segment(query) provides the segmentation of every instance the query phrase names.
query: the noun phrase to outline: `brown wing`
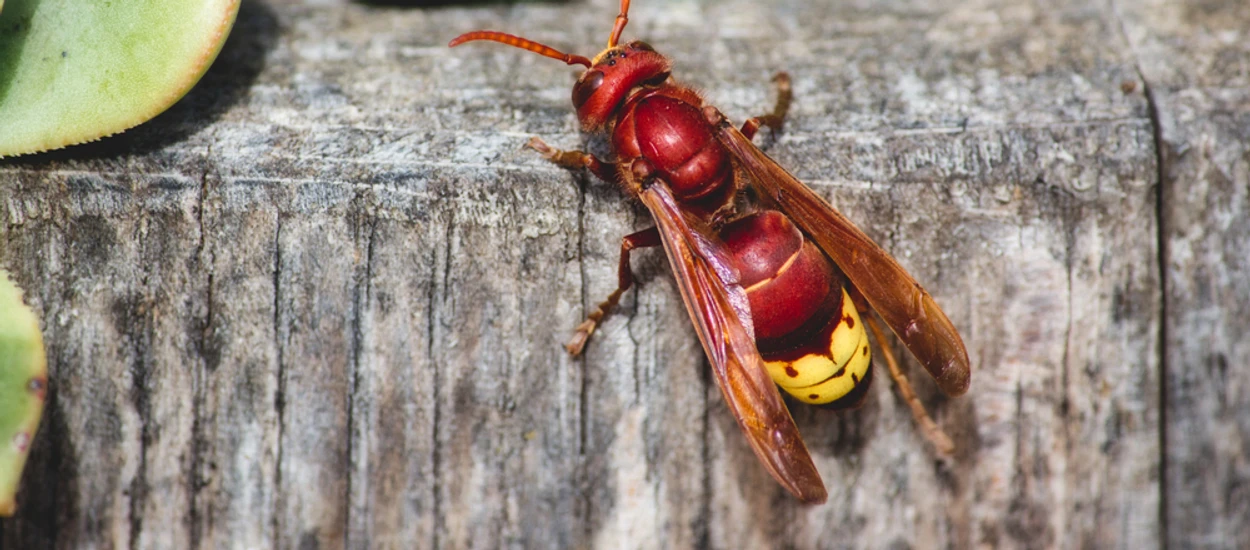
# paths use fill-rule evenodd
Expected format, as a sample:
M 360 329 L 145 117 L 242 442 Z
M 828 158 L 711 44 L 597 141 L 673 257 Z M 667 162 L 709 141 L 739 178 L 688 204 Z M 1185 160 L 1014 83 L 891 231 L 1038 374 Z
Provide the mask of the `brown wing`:
M 727 403 L 756 454 L 776 480 L 798 498 L 807 503 L 824 503 L 827 497 L 826 489 L 792 418 L 767 370 L 755 345 L 747 298 L 721 244 L 706 237 L 706 232 L 694 228 L 677 204 L 666 184 L 657 181 L 639 195 L 654 217 L 684 301 L 711 364 L 715 379 Z
M 836 263 L 911 352 L 926 368 L 946 394 L 954 396 L 965 393 L 970 383 L 970 362 L 958 332 L 930 295 L 886 252 L 822 198 L 781 167 L 723 118 L 717 129 L 718 138 L 738 160 L 764 201 L 771 202 L 788 215 Z

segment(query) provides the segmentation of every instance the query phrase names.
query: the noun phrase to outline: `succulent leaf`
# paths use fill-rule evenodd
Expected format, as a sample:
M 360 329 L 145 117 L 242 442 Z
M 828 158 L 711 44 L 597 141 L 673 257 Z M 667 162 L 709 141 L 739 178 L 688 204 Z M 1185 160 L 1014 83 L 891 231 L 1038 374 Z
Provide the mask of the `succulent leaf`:
M 15 497 L 22 473 L 42 412 L 46 395 L 47 381 L 46 360 L 39 324 L 35 315 L 22 301 L 21 292 L 10 280 L 6 271 L 0 269 L 0 517 L 12 515 L 16 507 Z
M 129 129 L 163 112 L 189 91 L 212 63 L 225 40 L 237 14 L 240 0 L 91 1 L 65 0 L 9 0 L 0 13 L 0 157 L 44 151 L 95 140 Z

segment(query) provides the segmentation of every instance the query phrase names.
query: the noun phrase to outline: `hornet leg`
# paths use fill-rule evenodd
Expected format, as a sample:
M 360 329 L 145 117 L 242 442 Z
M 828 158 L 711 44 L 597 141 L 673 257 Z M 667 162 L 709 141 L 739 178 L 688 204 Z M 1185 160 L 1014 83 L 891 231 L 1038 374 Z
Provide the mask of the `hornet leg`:
M 939 454 L 943 456 L 950 456 L 955 448 L 954 443 L 930 417 L 908 381 L 907 377 L 901 372 L 877 322 L 875 316 L 865 314 L 863 318 L 871 329 L 886 362 L 891 376 L 894 380 L 900 394 L 910 407 L 914 417 L 926 439 L 932 443 Z
M 633 283 L 633 276 L 630 267 L 630 254 L 633 249 L 659 246 L 662 242 L 658 230 L 654 227 L 625 236 L 622 241 L 620 260 L 618 271 L 618 287 L 576 329 L 575 335 L 565 347 L 571 356 L 577 356 L 581 354 L 590 336 L 607 313 L 617 305 L 621 296 Z
M 662 242 L 656 227 L 625 236 L 622 241 L 620 261 L 618 269 L 618 287 L 576 329 L 575 335 L 565 347 L 573 357 L 581 354 L 590 336 L 607 313 L 617 305 L 621 296 L 633 283 L 633 276 L 630 267 L 630 253 L 633 249 L 659 246 Z M 577 150 L 565 151 L 553 148 L 535 136 L 526 144 L 556 165 L 569 169 L 588 169 L 601 179 L 610 182 L 617 182 L 616 164 L 601 161 L 589 153 Z
M 577 169 L 586 168 L 602 180 L 610 182 L 617 182 L 616 164 L 601 161 L 592 155 L 583 151 L 576 150 L 564 151 L 551 147 L 539 138 L 533 136 L 525 146 L 539 152 L 543 157 L 557 165 L 567 169 Z
M 777 102 L 772 113 L 747 119 L 741 129 L 741 133 L 749 139 L 753 138 L 758 129 L 762 126 L 768 126 L 775 135 L 781 131 L 793 97 L 790 76 L 784 72 L 779 72 L 772 79 L 776 84 L 778 91 Z

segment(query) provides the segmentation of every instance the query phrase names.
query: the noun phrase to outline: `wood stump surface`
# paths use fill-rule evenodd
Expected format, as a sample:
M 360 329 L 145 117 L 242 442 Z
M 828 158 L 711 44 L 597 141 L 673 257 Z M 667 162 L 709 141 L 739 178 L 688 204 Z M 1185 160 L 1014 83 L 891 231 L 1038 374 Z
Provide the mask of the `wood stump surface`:
M 1219 548 L 1250 547 L 1250 61 L 1250 5 L 1242 0 L 964 0 L 636 0 L 625 38 L 643 38 L 675 61 L 674 73 L 738 121 L 772 107 L 771 74 L 784 69 L 794 78 L 795 102 L 784 133 L 757 141 L 885 247 L 933 294 L 962 333 L 975 368 L 965 397 L 944 398 L 909 356 L 905 365 L 925 404 L 959 447 L 950 461 L 935 457 L 888 378 L 879 374 L 863 408 L 843 414 L 796 406 L 793 413 L 830 490 L 828 505 L 807 508 L 793 501 L 759 465 L 721 399 L 660 251 L 637 253 L 633 268 L 641 281 L 577 360 L 560 347 L 583 317 L 613 289 L 620 237 L 649 225 L 647 213 L 610 184 L 554 167 L 521 146 L 536 134 L 557 146 L 605 152 L 603 140 L 580 133 L 568 97 L 577 68 L 500 45 L 445 46 L 459 32 L 486 28 L 513 32 L 584 56 L 598 53 L 611 27 L 617 0 L 408 6 L 335 1 L 247 0 L 224 50 L 197 88 L 164 115 L 127 133 L 59 152 L 0 161 L 0 258 L 41 318 L 48 350 L 52 392 L 14 518 L 0 521 L 0 548 L 32 548 Z

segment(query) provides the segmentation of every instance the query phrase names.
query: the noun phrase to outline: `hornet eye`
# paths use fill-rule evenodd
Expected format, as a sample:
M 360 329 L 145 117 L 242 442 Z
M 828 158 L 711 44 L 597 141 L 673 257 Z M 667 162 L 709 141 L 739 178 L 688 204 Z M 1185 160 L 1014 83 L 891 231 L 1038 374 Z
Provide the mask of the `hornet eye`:
M 604 75 L 600 70 L 590 71 L 579 80 L 573 89 L 572 98 L 575 108 L 580 108 L 597 90 L 603 84 Z

